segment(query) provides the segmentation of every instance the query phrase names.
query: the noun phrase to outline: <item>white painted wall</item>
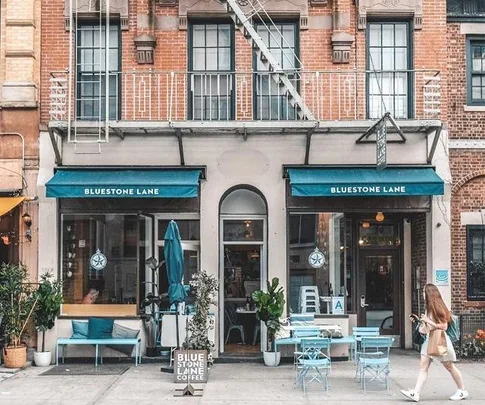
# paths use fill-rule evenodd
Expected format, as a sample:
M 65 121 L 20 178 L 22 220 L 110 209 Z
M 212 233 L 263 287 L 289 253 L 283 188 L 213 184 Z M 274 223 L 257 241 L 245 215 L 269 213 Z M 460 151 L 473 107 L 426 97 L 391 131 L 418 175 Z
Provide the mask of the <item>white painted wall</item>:
M 247 184 L 258 189 L 264 196 L 268 205 L 268 278 L 277 277 L 287 292 L 287 247 L 285 193 L 285 182 L 282 177 L 284 164 L 304 164 L 306 135 L 250 135 L 246 141 L 239 135 L 188 135 L 183 138 L 186 165 L 207 165 L 207 180 L 201 182 L 201 227 L 201 268 L 218 277 L 219 273 L 219 206 L 222 196 L 231 187 Z M 81 144 L 76 150 L 73 144 L 63 144 L 63 165 L 179 165 L 179 149 L 175 136 L 128 136 L 123 140 L 111 136 L 109 144 L 101 146 L 101 153 L 83 154 L 88 150 L 94 150 L 91 145 L 85 151 Z M 38 184 L 39 204 L 41 213 L 39 227 L 43 235 L 53 235 L 41 239 L 39 243 L 39 269 L 53 268 L 57 271 L 58 246 L 56 200 L 45 198 L 45 182 L 53 175 L 54 157 L 47 133 L 41 133 L 41 167 Z M 375 145 L 355 145 L 358 134 L 318 134 L 313 136 L 310 157 L 310 164 L 375 164 Z M 404 144 L 388 144 L 388 163 L 422 164 L 426 162 L 426 140 L 424 134 L 407 134 L 408 141 Z M 430 253 L 434 255 L 444 255 L 438 237 Z M 66 332 L 65 326 L 59 326 L 58 330 L 52 334 L 52 339 Z M 449 263 L 449 258 L 443 257 L 443 261 Z M 444 265 L 436 258 L 437 265 Z M 433 213 L 437 210 L 434 202 Z

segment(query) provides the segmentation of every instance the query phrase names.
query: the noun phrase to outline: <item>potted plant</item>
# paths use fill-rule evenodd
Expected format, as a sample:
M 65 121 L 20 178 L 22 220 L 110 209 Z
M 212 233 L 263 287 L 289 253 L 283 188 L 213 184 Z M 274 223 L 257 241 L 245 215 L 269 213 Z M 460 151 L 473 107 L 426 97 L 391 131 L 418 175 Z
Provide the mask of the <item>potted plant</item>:
M 37 300 L 37 304 L 34 313 L 34 320 L 37 331 L 42 332 L 42 342 L 41 351 L 34 352 L 34 359 L 35 365 L 43 367 L 51 365 L 51 352 L 45 350 L 45 332 L 53 328 L 56 319 L 60 312 L 62 301 L 62 280 L 53 280 L 53 277 L 51 273 L 46 273 L 41 276 L 41 281 L 39 284 L 38 289 L 34 292 L 34 296 Z
M 280 361 L 281 355 L 280 351 L 275 354 L 273 345 L 276 333 L 280 330 L 280 319 L 283 313 L 285 306 L 283 287 L 279 286 L 279 278 L 273 278 L 271 283 L 267 281 L 267 291 L 257 290 L 252 293 L 252 298 L 255 303 L 256 309 L 256 318 L 261 321 L 266 325 L 268 335 L 268 339 L 271 351 L 264 351 L 263 355 L 265 364 L 268 366 L 277 366 Z
M 19 368 L 25 365 L 27 357 L 26 345 L 22 342 L 22 338 L 29 320 L 33 313 L 37 301 L 33 296 L 33 289 L 32 284 L 28 282 L 27 269 L 24 265 L 6 264 L 4 263 L 0 265 L 0 311 L 3 315 L 3 324 L 4 336 L 6 341 L 3 351 L 5 366 L 8 368 Z

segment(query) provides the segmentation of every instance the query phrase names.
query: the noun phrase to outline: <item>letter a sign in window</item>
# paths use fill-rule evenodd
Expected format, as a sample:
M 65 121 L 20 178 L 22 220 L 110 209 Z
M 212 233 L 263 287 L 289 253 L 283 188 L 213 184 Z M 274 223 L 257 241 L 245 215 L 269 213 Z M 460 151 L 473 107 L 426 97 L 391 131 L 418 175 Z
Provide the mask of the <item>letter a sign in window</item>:
M 383 119 L 378 126 L 376 132 L 376 166 L 377 170 L 384 170 L 387 166 L 387 130 L 386 121 L 387 120 Z

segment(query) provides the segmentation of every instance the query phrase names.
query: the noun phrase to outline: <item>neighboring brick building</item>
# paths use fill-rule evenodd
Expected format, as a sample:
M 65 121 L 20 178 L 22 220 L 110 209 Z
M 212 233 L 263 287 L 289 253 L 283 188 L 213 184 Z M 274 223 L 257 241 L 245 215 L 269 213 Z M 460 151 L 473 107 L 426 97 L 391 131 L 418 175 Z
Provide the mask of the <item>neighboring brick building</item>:
M 452 307 L 456 313 L 468 315 L 471 320 L 469 328 L 482 327 L 485 323 L 485 95 L 485 7 L 485 2 L 475 0 L 466 2 L 456 1 L 448 1 L 448 20 L 447 27 L 448 49 L 448 97 L 449 101 L 448 118 L 451 173 L 453 178 L 452 197 L 452 247 L 451 254 L 453 278 L 452 287 Z
M 23 262 L 28 266 L 32 279 L 37 280 L 38 205 L 34 198 L 37 193 L 37 177 L 39 166 L 39 149 L 38 145 L 39 131 L 40 39 L 40 4 L 41 0 L 6 0 L 1 2 L 0 21 L 0 193 L 0 262 Z M 25 214 L 30 214 L 30 227 L 29 221 Z
M 228 326 L 239 321 L 247 325 L 237 338 L 248 342 L 259 337 L 255 323 L 239 310 L 252 290 L 277 276 L 286 292 L 287 309 L 295 313 L 308 306 L 303 286 L 318 287 L 317 311 L 324 314 L 334 294 L 344 301 L 345 315 L 332 314 L 347 334 L 353 325 L 375 325 L 396 338 L 396 346 L 411 347 L 408 313 L 419 306 L 420 286 L 440 275 L 444 298 L 450 302 L 449 272 L 450 264 L 450 178 L 446 143 L 447 95 L 441 82 L 447 77 L 446 6 L 443 1 L 404 0 L 397 2 L 336 0 L 248 1 L 144 0 L 51 0 L 42 4 L 42 39 L 41 120 L 48 128 L 41 132 L 41 231 L 54 239 L 41 241 L 40 267 L 54 267 L 65 281 L 63 314 L 80 317 L 95 314 L 125 318 L 126 324 L 140 329 L 139 308 L 148 291 L 145 283 L 157 282 L 162 293 L 168 281 L 145 267 L 145 259 L 150 256 L 163 260 L 164 231 L 170 218 L 179 222 L 186 263 L 184 282 L 198 269 L 204 269 L 222 280 L 216 315 L 216 348 L 221 352 L 236 350 Z M 381 127 L 369 130 L 388 110 L 399 128 L 387 121 L 387 139 Z M 80 305 L 90 287 L 101 291 L 96 305 Z M 71 326 L 68 318 L 57 322 L 56 336 L 68 334 Z M 266 11 L 244 25 L 252 3 Z M 147 346 L 154 345 L 149 334 L 144 336 Z

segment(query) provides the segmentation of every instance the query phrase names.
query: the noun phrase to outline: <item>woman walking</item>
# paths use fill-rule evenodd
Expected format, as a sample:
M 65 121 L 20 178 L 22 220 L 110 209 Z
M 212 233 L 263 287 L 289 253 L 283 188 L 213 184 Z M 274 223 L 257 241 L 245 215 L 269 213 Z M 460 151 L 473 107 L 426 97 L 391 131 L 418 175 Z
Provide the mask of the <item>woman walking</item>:
M 439 356 L 433 355 L 428 355 L 428 345 L 430 332 L 435 329 L 446 331 L 451 320 L 451 314 L 443 300 L 437 287 L 433 284 L 426 284 L 424 291 L 424 298 L 426 302 L 426 313 L 421 316 L 419 329 L 422 334 L 426 334 L 426 338 L 421 349 L 420 369 L 415 388 L 410 390 L 401 390 L 402 395 L 415 402 L 419 401 L 421 391 L 428 377 L 428 371 L 431 361 L 441 362 L 450 373 L 457 386 L 457 392 L 448 399 L 455 401 L 466 399 L 469 395 L 465 389 L 461 373 L 455 365 L 456 359 L 456 355 L 451 340 L 445 332 L 447 349 L 445 354 Z M 411 316 L 411 320 L 415 322 L 418 316 Z

